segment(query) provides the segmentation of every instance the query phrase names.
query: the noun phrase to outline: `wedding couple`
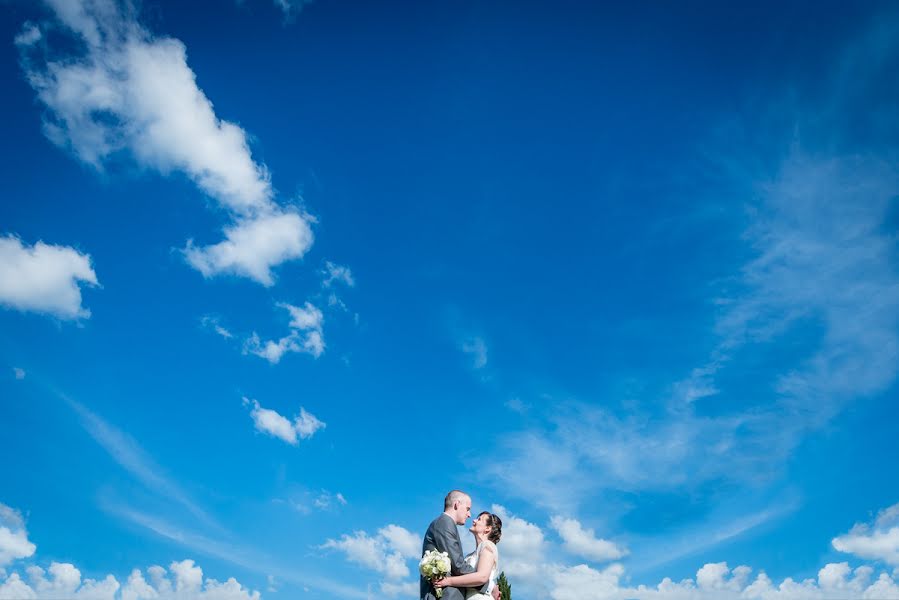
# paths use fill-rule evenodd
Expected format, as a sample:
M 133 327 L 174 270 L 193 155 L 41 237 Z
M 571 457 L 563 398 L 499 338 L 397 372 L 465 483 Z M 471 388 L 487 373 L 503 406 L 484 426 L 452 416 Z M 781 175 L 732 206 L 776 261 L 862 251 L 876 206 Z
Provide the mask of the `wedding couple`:
M 469 530 L 475 536 L 476 550 L 463 558 L 461 543 L 456 525 L 464 525 L 471 514 L 471 497 L 459 490 L 452 490 L 444 499 L 444 512 L 431 523 L 424 537 L 422 554 L 431 550 L 448 553 L 451 565 L 450 576 L 433 582 L 423 577 L 420 582 L 420 600 L 437 600 L 436 589 L 443 589 L 442 600 L 500 600 L 500 592 L 497 583 L 498 552 L 496 546 L 501 536 L 502 522 L 497 515 L 484 511 L 474 520 Z

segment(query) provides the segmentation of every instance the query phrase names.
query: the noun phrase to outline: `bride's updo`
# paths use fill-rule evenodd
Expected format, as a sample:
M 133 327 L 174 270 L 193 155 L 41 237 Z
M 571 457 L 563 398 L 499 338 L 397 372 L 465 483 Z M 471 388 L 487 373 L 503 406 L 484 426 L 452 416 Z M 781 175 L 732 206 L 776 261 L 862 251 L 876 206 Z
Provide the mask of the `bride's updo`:
M 485 511 L 480 515 L 487 515 L 486 523 L 491 529 L 487 539 L 495 544 L 499 542 L 502 534 L 502 522 L 499 516 Z

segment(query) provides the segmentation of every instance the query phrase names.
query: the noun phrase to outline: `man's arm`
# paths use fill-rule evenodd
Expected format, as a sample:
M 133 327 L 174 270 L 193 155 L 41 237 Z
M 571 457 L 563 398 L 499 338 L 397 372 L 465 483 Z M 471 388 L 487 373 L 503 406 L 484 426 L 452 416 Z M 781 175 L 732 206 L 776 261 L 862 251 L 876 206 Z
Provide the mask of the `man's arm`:
M 451 519 L 439 519 L 434 532 L 435 538 L 439 538 L 440 542 L 436 546 L 445 548 L 451 562 L 451 575 L 458 575 L 471 573 L 475 570 L 465 562 L 463 558 L 461 545 L 456 528 Z

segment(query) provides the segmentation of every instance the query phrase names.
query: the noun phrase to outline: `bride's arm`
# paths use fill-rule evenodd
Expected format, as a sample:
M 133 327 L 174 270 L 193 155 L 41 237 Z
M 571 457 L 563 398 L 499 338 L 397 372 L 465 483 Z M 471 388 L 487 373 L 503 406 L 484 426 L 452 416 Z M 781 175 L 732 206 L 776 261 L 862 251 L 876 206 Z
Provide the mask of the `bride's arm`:
M 476 571 L 470 574 L 451 576 L 434 582 L 434 587 L 475 587 L 480 586 L 488 581 L 495 562 L 495 550 L 493 546 L 485 544 L 480 553 Z

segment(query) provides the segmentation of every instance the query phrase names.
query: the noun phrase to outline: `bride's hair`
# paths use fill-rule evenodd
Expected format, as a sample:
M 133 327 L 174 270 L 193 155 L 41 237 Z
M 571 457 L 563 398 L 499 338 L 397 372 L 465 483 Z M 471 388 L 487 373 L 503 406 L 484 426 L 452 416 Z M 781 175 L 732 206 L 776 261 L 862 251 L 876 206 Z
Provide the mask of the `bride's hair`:
M 502 522 L 499 516 L 485 511 L 478 516 L 487 515 L 486 523 L 491 529 L 487 539 L 495 544 L 499 542 L 502 534 Z

